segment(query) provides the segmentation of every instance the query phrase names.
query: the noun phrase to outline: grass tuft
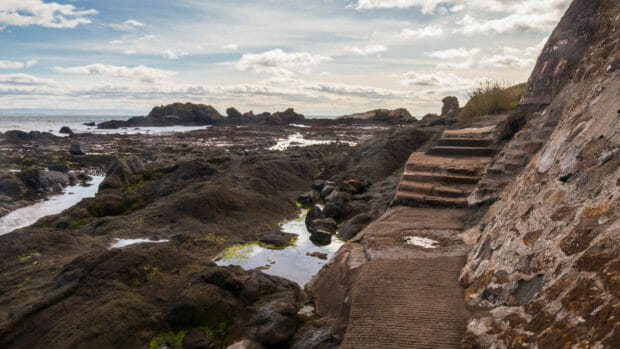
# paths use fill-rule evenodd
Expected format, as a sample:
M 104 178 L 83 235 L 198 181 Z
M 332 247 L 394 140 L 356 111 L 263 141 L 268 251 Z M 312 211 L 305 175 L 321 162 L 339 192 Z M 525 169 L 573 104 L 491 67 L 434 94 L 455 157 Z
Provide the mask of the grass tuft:
M 519 103 L 522 95 L 525 89 L 525 83 L 512 86 L 507 86 L 502 83 L 491 81 L 487 81 L 483 83 L 469 95 L 470 99 L 455 118 L 457 120 L 462 121 L 474 118 L 482 117 L 501 113 L 515 109 Z

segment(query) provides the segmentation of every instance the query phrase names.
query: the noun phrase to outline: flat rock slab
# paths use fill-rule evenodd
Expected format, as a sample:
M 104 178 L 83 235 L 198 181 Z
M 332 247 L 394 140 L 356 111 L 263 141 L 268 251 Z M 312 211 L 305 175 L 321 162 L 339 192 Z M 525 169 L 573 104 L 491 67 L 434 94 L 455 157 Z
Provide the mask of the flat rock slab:
M 465 331 L 466 322 L 470 314 L 463 301 L 463 291 L 458 282 L 458 273 L 467 259 L 463 256 L 393 260 L 385 259 L 371 260 L 361 276 L 358 288 L 354 291 L 351 303 L 351 310 L 347 330 L 341 348 L 457 348 Z

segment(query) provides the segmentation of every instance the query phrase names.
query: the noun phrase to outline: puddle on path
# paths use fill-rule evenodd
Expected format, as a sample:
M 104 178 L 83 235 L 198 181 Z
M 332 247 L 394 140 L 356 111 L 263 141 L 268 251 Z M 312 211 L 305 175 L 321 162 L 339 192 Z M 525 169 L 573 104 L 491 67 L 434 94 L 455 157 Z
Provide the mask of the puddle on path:
M 247 270 L 259 267 L 268 267 L 262 271 L 268 274 L 283 277 L 293 281 L 302 286 L 310 280 L 334 254 L 343 243 L 333 235 L 331 244 L 323 246 L 316 246 L 310 239 L 310 234 L 307 229 L 304 220 L 308 210 L 302 210 L 298 218 L 282 224 L 282 231 L 299 235 L 293 246 L 279 250 L 262 247 L 257 244 L 236 245 L 222 252 L 218 257 L 216 263 L 221 266 L 233 264 L 238 265 Z M 314 252 L 326 253 L 328 258 L 324 260 L 305 254 Z
M 437 248 L 438 242 L 434 240 L 427 238 L 415 236 L 408 236 L 404 238 L 406 243 L 412 245 L 419 246 L 425 248 Z
M 43 200 L 32 205 L 15 210 L 0 218 L 0 235 L 8 233 L 14 230 L 28 226 L 34 223 L 38 220 L 43 217 L 60 213 L 66 209 L 76 204 L 85 198 L 94 197 L 98 190 L 99 185 L 103 180 L 105 176 L 92 176 L 93 180 L 89 183 L 90 185 L 86 187 L 79 185 L 66 187 L 62 194 L 52 196 L 47 200 Z

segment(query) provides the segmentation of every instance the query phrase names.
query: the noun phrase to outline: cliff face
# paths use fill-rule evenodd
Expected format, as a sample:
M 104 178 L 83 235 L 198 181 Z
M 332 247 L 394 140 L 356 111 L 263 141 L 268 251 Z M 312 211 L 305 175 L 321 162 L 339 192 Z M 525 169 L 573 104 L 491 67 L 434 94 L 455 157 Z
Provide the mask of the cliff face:
M 539 113 L 534 114 L 512 142 L 517 142 L 524 135 L 536 133 L 534 128 L 542 124 L 554 127 L 553 133 L 528 164 L 505 189 L 499 201 L 494 203 L 480 223 L 466 234 L 474 243 L 459 280 L 467 288 L 466 299 L 471 305 L 483 307 L 489 310 L 470 320 L 464 343 L 466 347 L 485 346 L 558 348 L 570 346 L 620 348 L 620 222 L 619 218 L 620 174 L 620 5 L 616 0 L 575 0 L 550 38 L 539 58 L 521 103 L 547 106 Z

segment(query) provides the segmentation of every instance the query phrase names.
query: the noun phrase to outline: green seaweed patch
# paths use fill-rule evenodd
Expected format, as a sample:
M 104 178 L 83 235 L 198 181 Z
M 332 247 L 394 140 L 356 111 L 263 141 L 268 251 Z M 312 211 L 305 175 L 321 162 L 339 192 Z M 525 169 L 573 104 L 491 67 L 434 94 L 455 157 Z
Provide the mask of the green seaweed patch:
M 22 262 L 29 260 L 29 259 L 41 256 L 41 255 L 39 252 L 35 251 L 30 251 L 30 252 L 19 255 L 18 258 L 19 261 Z
M 153 337 L 149 343 L 149 348 L 152 349 L 165 348 L 174 349 L 178 349 L 182 348 L 182 343 L 185 336 L 187 332 L 186 330 L 182 330 L 176 333 L 172 331 L 158 333 L 155 337 Z
M 76 218 L 69 222 L 68 223 L 67 227 L 71 229 L 74 229 L 79 228 L 97 220 L 97 218 L 95 217 L 90 216 L 86 216 L 84 217 Z
M 292 247 L 296 246 L 296 243 L 298 239 L 298 236 L 296 236 L 291 239 L 289 243 L 276 245 L 274 244 L 269 244 L 258 241 L 255 242 L 255 244 L 261 247 L 268 249 L 275 250 L 279 250 L 284 249 L 288 247 Z
M 31 276 L 26 276 L 22 282 L 13 286 L 15 289 L 22 288 L 27 282 L 31 280 Z
M 228 321 L 223 321 L 218 323 L 211 326 L 202 326 L 200 327 L 203 331 L 205 335 L 208 339 L 212 339 L 225 336 L 230 326 L 230 322 Z
M 226 249 L 220 253 L 217 259 L 222 259 L 224 260 L 235 259 L 233 258 L 245 260 L 249 258 L 248 254 L 252 252 L 254 246 L 256 246 L 256 242 L 250 242 L 248 243 L 235 245 Z

